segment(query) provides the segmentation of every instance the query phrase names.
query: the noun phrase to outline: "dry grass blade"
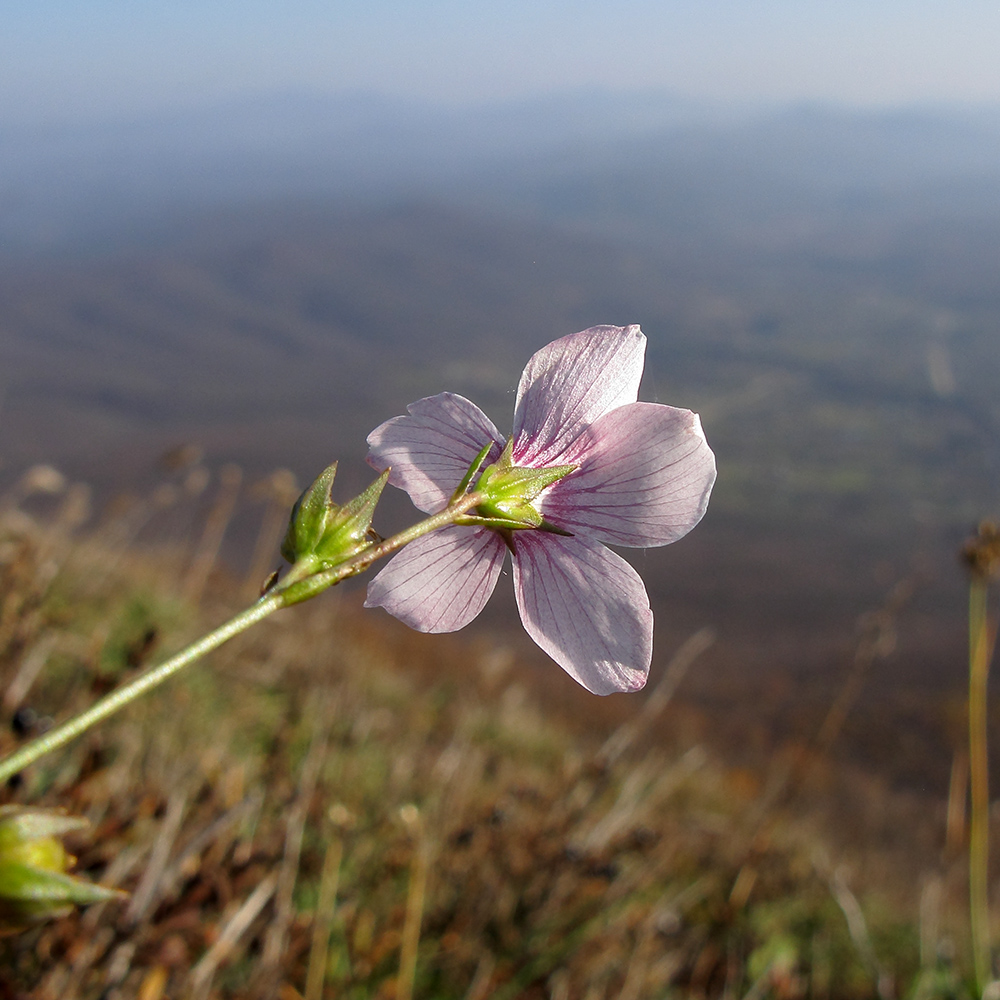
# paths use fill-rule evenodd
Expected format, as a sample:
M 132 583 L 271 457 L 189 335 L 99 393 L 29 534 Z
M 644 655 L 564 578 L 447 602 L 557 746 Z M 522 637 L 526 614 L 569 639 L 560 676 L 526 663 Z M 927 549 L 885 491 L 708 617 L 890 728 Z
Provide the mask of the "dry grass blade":
M 891 1000 L 896 995 L 891 976 L 883 968 L 876 955 L 863 911 L 856 897 L 849 887 L 842 867 L 838 867 L 828 876 L 831 893 L 844 915 L 851 938 L 865 964 L 870 970 L 875 983 L 878 995 L 883 1000 Z
M 414 805 L 405 805 L 400 812 L 416 841 L 416 847 L 411 865 L 400 954 L 400 966 L 395 1000 L 411 1000 L 416 973 L 419 942 L 424 911 L 430 859 L 429 845 L 419 812 Z
M 170 854 L 179 832 L 187 801 L 187 794 L 185 790 L 178 790 L 171 795 L 167 807 L 149 862 L 134 893 L 125 915 L 125 925 L 135 926 L 145 919 L 158 898 L 158 891 L 167 868 Z
M 200 600 L 216 562 L 223 538 L 233 514 L 243 478 L 242 470 L 234 463 L 223 467 L 220 473 L 220 490 L 206 521 L 200 541 L 184 582 L 183 590 L 188 600 L 195 604 Z
M 304 1000 L 321 1000 L 329 953 L 329 943 L 336 901 L 343 850 L 343 842 L 339 836 L 334 836 L 327 848 L 324 859 L 310 950 Z
M 617 1000 L 642 1000 L 651 955 L 655 947 L 656 928 L 655 923 L 655 915 L 651 914 L 644 922 L 637 942 L 630 956 L 623 984 Z
M 614 763 L 648 730 L 671 701 L 689 668 L 700 655 L 713 645 L 717 636 L 712 628 L 703 628 L 689 637 L 674 654 L 663 677 L 646 700 L 635 718 L 619 727 L 602 746 L 596 756 L 597 763 L 606 766 Z
M 256 792 L 235 805 L 194 836 L 168 867 L 161 880 L 161 894 L 166 895 L 173 891 L 186 865 L 198 856 L 243 818 L 259 810 L 263 796 L 262 792 Z
M 487 951 L 480 959 L 476 968 L 475 975 L 463 1000 L 486 1000 L 489 994 L 496 964 L 495 958 Z
M 295 800 L 288 812 L 283 859 L 278 874 L 274 917 L 267 931 L 259 974 L 258 993 L 264 997 L 272 995 L 275 987 L 274 978 L 279 968 L 289 929 L 294 918 L 293 894 L 300 863 L 302 844 L 308 812 L 325 758 L 328 743 L 331 713 L 328 709 L 330 698 L 328 694 L 319 699 L 315 715 L 319 720 L 314 730 L 310 746 L 302 766 Z
M 262 583 L 274 565 L 275 555 L 288 522 L 288 513 L 299 492 L 294 474 L 286 469 L 277 469 L 263 482 L 256 485 L 253 493 L 264 496 L 264 511 L 243 589 L 244 599 L 251 600 L 257 597 Z
M 160 965 L 152 968 L 144 977 L 136 995 L 136 1000 L 160 1000 L 164 996 L 169 978 L 169 972 L 164 966 Z
M 41 635 L 23 657 L 17 672 L 4 693 L 2 705 L 5 712 L 12 714 L 19 708 L 46 664 L 57 643 L 58 635 L 53 631 L 47 631 Z
M 840 733 L 849 714 L 857 699 L 874 664 L 890 655 L 897 646 L 896 623 L 900 612 L 912 599 L 918 587 L 918 576 L 914 574 L 900 581 L 893 587 L 880 608 L 862 617 L 862 633 L 855 650 L 851 667 L 817 734 L 816 747 L 820 754 L 827 754 Z
M 644 798 L 655 790 L 657 802 L 661 802 L 706 764 L 707 756 L 702 748 L 695 747 L 683 754 L 682 758 L 664 771 L 660 761 L 652 760 L 636 766 L 624 780 L 619 794 L 613 805 L 596 822 L 582 839 L 580 847 L 586 852 L 599 852 L 605 849 L 613 839 L 640 824 L 639 811 Z
M 222 930 L 216 942 L 191 971 L 189 981 L 190 1000 L 204 1000 L 208 996 L 212 980 L 220 966 L 226 961 L 244 935 L 275 893 L 278 882 L 278 875 L 272 872 L 257 887 L 234 914 Z

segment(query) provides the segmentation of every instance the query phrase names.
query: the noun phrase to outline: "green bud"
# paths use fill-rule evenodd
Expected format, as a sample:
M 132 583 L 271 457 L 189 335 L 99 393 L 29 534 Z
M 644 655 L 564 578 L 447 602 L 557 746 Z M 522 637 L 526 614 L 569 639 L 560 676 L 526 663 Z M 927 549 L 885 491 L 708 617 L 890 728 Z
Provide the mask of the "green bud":
M 1 806 L 0 811 L 0 933 L 10 933 L 47 919 L 66 915 L 77 905 L 85 905 L 123 896 L 121 891 L 100 886 L 66 873 L 75 862 L 58 838 L 68 832 L 86 827 L 88 822 L 80 817 L 70 817 L 58 811 L 16 806 Z
M 335 462 L 324 470 L 311 486 L 303 492 L 292 508 L 288 529 L 281 547 L 281 553 L 288 562 L 294 564 L 301 558 L 314 553 L 336 508 L 331 499 L 331 491 L 339 463 Z
M 323 535 L 316 547 L 315 554 L 328 566 L 336 565 L 365 548 L 372 539 L 371 524 L 375 510 L 390 474 L 388 468 L 362 493 L 339 508 L 331 505 L 334 510 Z
M 302 577 L 337 566 L 365 548 L 372 541 L 371 521 L 389 474 L 387 469 L 361 494 L 342 506 L 335 504 L 330 497 L 337 467 L 335 463 L 326 469 L 302 495 L 293 507 L 288 530 L 281 549 L 283 556 L 297 569 L 295 576 Z
M 477 524 L 501 530 L 540 529 L 562 534 L 568 534 L 545 521 L 533 504 L 543 491 L 575 470 L 578 466 L 568 465 L 537 468 L 515 466 L 512 461 L 513 442 L 510 438 L 499 460 L 484 470 L 473 489 L 484 497 L 476 508 L 476 513 L 460 520 L 460 524 Z

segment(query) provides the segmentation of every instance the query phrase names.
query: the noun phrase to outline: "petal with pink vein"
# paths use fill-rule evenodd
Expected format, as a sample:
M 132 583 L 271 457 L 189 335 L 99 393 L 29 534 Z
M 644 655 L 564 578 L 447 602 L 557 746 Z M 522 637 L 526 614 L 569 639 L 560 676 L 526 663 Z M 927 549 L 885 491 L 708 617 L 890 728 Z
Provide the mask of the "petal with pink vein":
M 525 368 L 518 387 L 513 426 L 515 464 L 537 467 L 562 463 L 562 456 L 584 429 L 608 411 L 636 401 L 644 364 L 645 338 L 637 325 L 623 327 L 599 326 L 560 338 L 535 353 Z
M 653 618 L 645 588 L 637 572 L 625 560 L 599 543 L 581 538 L 526 531 L 515 535 L 514 582 L 516 599 L 524 627 L 534 641 L 580 684 L 597 694 L 636 690 L 645 684 L 651 660 Z
M 634 403 L 605 414 L 581 436 L 580 469 L 552 486 L 544 495 L 539 511 L 552 523 L 575 534 L 580 533 L 607 543 L 638 547 L 666 545 L 688 533 L 704 515 L 716 473 L 714 456 L 705 439 L 698 416 L 690 411 L 653 403 Z
M 419 400 L 407 407 L 408 413 L 386 421 L 369 434 L 367 441 L 369 446 L 368 462 L 380 472 L 391 466 L 389 482 L 408 493 L 415 506 L 426 512 L 434 513 L 446 506 L 451 496 L 480 450 L 491 441 L 496 445 L 486 457 L 487 464 L 499 458 L 504 442 L 493 424 L 478 406 L 460 395 L 446 392 Z
M 497 533 L 481 528 L 452 526 L 416 539 L 395 555 L 388 564 L 368 585 L 365 607 L 381 607 L 414 629 L 434 633 L 457 631 L 470 623 L 480 612 L 495 588 L 506 550 Z

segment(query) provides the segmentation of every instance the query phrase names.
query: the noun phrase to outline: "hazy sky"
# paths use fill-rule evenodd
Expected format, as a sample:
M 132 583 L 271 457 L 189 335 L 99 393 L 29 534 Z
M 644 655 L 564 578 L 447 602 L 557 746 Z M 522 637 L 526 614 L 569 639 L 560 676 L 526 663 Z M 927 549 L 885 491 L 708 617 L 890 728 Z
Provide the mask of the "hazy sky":
M 828 99 L 862 104 L 957 100 L 1000 102 L 1000 4 L 995 0 L 471 0 L 75 0 L 1 0 L 0 5 L 0 117 L 25 119 L 117 114 L 277 89 L 366 90 L 453 101 L 501 98 L 597 85 L 625 89 L 664 87 L 699 98 Z

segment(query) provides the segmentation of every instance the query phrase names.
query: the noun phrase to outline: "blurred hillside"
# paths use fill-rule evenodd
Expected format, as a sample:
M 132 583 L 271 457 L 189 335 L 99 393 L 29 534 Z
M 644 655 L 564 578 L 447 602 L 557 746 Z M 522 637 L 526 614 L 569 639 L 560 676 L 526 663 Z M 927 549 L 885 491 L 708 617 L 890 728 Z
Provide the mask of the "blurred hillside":
M 362 101 L 335 114 L 325 105 L 277 104 L 219 117 L 30 135 L 5 127 L 0 224 L 6 247 L 0 293 L 4 474 L 44 458 L 109 494 L 154 484 L 157 454 L 183 441 L 199 441 L 214 461 L 236 460 L 253 476 L 287 465 L 304 481 L 338 457 L 343 496 L 365 482 L 364 436 L 415 398 L 447 389 L 472 397 L 506 428 L 518 373 L 531 352 L 555 337 L 596 323 L 641 323 L 650 340 L 643 397 L 698 409 L 719 459 L 720 480 L 704 526 L 669 550 L 634 554 L 657 612 L 657 671 L 665 649 L 707 623 L 721 638 L 689 687 L 738 746 L 768 745 L 775 732 L 810 732 L 840 687 L 859 640 L 858 617 L 880 606 L 896 583 L 914 576 L 914 596 L 892 613 L 896 642 L 873 671 L 847 743 L 868 760 L 892 757 L 894 773 L 941 788 L 951 764 L 941 694 L 960 696 L 964 652 L 963 585 L 953 554 L 975 520 L 1000 508 L 999 330 L 1000 326 L 1000 116 L 987 110 L 857 113 L 816 108 L 723 115 L 648 96 L 630 106 L 585 96 L 555 104 L 447 115 Z M 491 608 L 482 628 L 501 626 L 510 614 L 510 599 Z M 902 752 L 906 739 L 927 746 L 918 757 Z M 383 516 L 405 517 L 401 502 Z

